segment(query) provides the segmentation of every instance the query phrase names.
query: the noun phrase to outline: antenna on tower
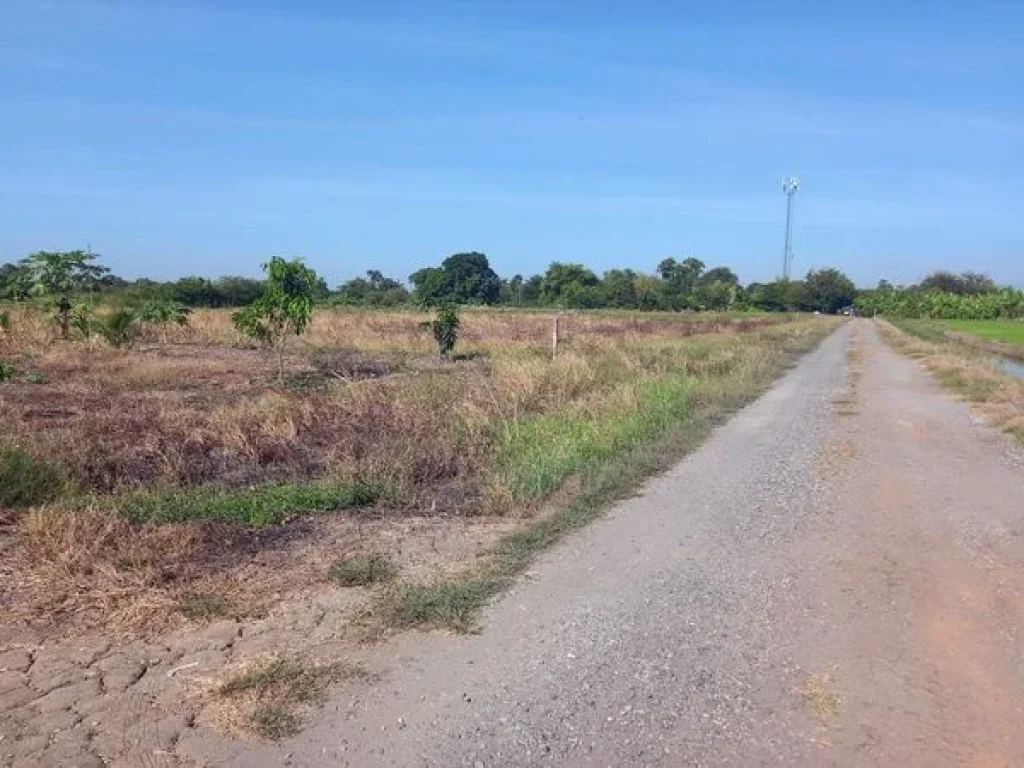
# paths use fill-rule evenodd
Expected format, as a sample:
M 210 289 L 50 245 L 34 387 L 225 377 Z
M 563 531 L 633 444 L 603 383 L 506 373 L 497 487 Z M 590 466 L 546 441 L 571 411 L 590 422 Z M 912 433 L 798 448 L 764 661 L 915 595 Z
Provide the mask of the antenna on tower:
M 790 279 L 790 274 L 793 257 L 792 242 L 792 224 L 794 197 L 800 185 L 800 180 L 793 175 L 782 180 L 782 189 L 787 198 L 785 237 L 783 259 L 783 279 L 787 281 Z

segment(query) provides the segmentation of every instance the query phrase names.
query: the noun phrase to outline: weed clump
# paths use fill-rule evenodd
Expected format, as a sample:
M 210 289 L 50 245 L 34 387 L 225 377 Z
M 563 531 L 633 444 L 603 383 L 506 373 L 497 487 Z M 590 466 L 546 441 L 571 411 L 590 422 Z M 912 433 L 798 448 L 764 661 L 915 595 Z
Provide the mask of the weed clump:
M 233 617 L 236 612 L 232 603 L 226 598 L 216 593 L 194 592 L 186 592 L 179 600 L 177 607 L 179 612 L 187 618 L 200 621 L 207 621 L 217 618 Z
M 11 446 L 0 446 L 0 508 L 18 509 L 38 505 L 56 498 L 63 489 L 63 478 L 56 467 L 38 459 L 22 449 Z
M 329 572 L 330 578 L 342 586 L 367 586 L 389 580 L 396 575 L 397 569 L 385 555 L 376 553 L 367 555 L 360 555 L 344 558 L 333 565 Z
M 493 579 L 453 579 L 430 585 L 404 585 L 395 591 L 385 605 L 385 617 L 391 625 L 399 627 L 436 626 L 459 632 L 465 632 L 471 630 L 475 614 L 501 589 L 501 583 Z
M 341 663 L 312 664 L 300 659 L 277 659 L 254 667 L 224 682 L 216 691 L 221 698 L 240 700 L 249 711 L 248 724 L 258 734 L 270 739 L 277 739 L 297 734 L 301 727 L 301 719 L 294 709 L 321 700 L 331 684 L 346 678 L 363 674 L 359 668 Z
M 252 714 L 251 721 L 257 733 L 271 740 L 277 740 L 297 735 L 301 730 L 301 718 L 295 713 L 284 707 L 274 704 L 259 706 Z

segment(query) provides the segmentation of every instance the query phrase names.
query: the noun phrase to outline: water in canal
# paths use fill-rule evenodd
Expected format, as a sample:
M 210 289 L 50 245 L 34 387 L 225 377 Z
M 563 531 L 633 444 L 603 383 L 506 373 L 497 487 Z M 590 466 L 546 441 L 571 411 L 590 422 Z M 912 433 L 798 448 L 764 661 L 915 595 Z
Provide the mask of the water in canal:
M 996 357 L 996 365 L 1003 371 L 1017 378 L 1024 379 L 1024 361 L 1017 360 L 1006 357 Z

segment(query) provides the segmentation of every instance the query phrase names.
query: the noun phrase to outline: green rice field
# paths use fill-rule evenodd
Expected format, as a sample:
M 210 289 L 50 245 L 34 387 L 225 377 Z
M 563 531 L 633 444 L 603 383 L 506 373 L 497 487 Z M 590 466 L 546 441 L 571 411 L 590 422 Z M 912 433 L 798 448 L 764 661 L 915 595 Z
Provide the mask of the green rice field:
M 1024 347 L 1024 321 L 1020 320 L 945 320 L 939 322 L 944 329 L 972 334 L 989 340 L 1016 344 Z

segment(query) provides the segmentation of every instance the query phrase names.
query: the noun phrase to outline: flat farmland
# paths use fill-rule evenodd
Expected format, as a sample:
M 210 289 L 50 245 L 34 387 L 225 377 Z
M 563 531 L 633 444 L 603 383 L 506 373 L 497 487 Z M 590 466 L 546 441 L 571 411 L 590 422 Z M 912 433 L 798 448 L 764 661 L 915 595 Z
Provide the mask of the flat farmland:
M 112 349 L 93 340 L 58 341 L 47 318 L 31 308 L 15 307 L 0 343 L 8 374 L 0 385 L 0 602 L 5 608 L 1 635 L 45 645 L 96 634 L 112 643 L 145 642 L 167 648 L 169 640 L 226 625 L 241 638 L 212 673 L 225 676 L 267 653 L 337 662 L 337 656 L 409 625 L 471 628 L 476 611 L 541 550 L 686 452 L 720 418 L 763 392 L 796 356 L 814 346 L 840 322 L 830 318 L 785 315 L 569 314 L 560 317 L 560 347 L 551 355 L 552 314 L 464 311 L 456 355 L 441 360 L 421 314 L 321 310 L 306 335 L 288 346 L 283 383 L 273 356 L 237 336 L 227 311 L 197 311 L 184 328 L 146 329 L 131 349 Z M 227 717 L 228 727 L 261 729 L 250 720 Z M 317 616 L 315 629 L 295 630 Z

